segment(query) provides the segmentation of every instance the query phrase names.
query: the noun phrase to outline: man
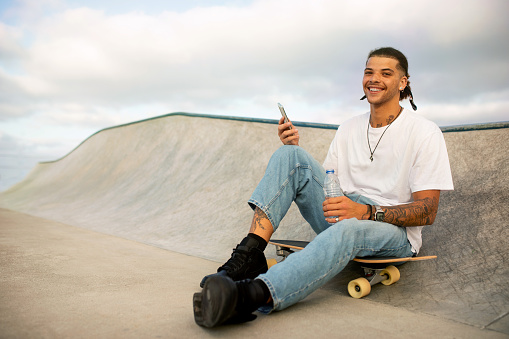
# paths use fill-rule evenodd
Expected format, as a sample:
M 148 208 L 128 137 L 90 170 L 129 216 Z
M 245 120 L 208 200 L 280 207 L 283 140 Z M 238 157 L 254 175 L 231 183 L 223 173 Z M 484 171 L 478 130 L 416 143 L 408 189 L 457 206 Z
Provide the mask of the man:
M 367 60 L 362 83 L 364 93 L 370 105 L 370 112 L 350 119 L 340 126 L 331 144 L 323 167 L 299 146 L 299 132 L 289 123 L 279 122 L 278 133 L 284 146 L 274 153 L 267 167 L 265 175 L 255 190 L 249 202 L 255 213 L 249 233 L 235 249 L 230 259 L 214 274 L 205 277 L 201 284 L 203 291 L 194 295 L 194 315 L 198 326 L 213 327 L 228 322 L 239 322 L 253 319 L 255 309 L 268 313 L 274 310 L 281 310 L 301 300 L 334 277 L 356 256 L 392 256 L 405 257 L 417 255 L 421 246 L 421 228 L 433 223 L 437 212 L 441 190 L 452 190 L 453 186 L 446 146 L 440 129 L 433 123 L 401 107 L 399 101 L 408 97 L 415 111 L 410 85 L 407 58 L 394 48 L 381 48 L 370 52 Z M 306 248 L 268 270 L 263 252 L 269 240 L 294 200 L 302 215 L 318 235 Z M 324 167 L 337 173 L 345 196 L 326 199 L 322 187 L 325 175 Z

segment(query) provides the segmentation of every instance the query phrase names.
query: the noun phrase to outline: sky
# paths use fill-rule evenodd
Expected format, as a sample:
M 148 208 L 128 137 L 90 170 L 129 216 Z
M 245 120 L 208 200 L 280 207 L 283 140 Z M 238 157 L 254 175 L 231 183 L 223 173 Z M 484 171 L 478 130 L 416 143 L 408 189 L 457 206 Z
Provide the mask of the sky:
M 352 1 L 338 0 L 188 0 L 184 1 L 126 0 L 0 0 L 0 191 L 21 180 L 37 162 L 55 160 L 67 154 L 89 136 L 104 128 L 175 112 L 279 119 L 278 101 L 283 104 L 290 119 L 296 121 L 339 124 L 351 117 L 369 111 L 368 102 L 359 100 L 363 95 L 361 82 L 367 55 L 374 48 L 392 46 L 402 51 L 408 57 L 410 81 L 418 113 L 442 126 L 509 121 L 509 0 Z M 406 99 L 401 106 L 411 108 Z

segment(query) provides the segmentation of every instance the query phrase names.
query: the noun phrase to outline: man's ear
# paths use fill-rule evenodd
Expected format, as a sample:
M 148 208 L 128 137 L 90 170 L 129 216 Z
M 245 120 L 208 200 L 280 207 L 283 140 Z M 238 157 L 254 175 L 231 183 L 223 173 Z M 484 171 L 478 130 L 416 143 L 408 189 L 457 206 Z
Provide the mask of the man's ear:
M 405 89 L 405 86 L 406 88 L 408 82 L 408 78 L 405 76 L 403 76 L 400 81 L 400 85 L 399 87 L 400 91 Z

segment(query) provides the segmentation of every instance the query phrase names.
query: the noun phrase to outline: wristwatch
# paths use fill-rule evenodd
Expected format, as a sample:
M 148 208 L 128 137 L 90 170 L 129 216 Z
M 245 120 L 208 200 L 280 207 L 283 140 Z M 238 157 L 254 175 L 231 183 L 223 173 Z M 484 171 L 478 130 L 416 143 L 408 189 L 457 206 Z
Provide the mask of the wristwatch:
M 375 210 L 374 221 L 378 221 L 383 222 L 385 217 L 385 213 L 379 205 L 375 205 Z

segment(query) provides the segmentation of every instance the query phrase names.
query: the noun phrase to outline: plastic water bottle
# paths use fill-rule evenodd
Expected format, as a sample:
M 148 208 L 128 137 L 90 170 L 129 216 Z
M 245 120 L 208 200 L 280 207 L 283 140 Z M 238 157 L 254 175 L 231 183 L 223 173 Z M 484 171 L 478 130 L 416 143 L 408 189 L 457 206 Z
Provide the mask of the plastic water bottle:
M 326 175 L 324 183 L 324 188 L 325 196 L 328 198 L 338 197 L 344 195 L 342 189 L 341 189 L 339 180 L 337 176 L 335 175 L 334 170 L 330 169 L 331 170 L 326 170 Z
M 326 176 L 324 182 L 324 188 L 325 196 L 328 198 L 338 197 L 344 195 L 340 186 L 339 178 L 335 175 L 334 170 L 326 170 Z M 332 225 L 335 223 L 329 223 Z

